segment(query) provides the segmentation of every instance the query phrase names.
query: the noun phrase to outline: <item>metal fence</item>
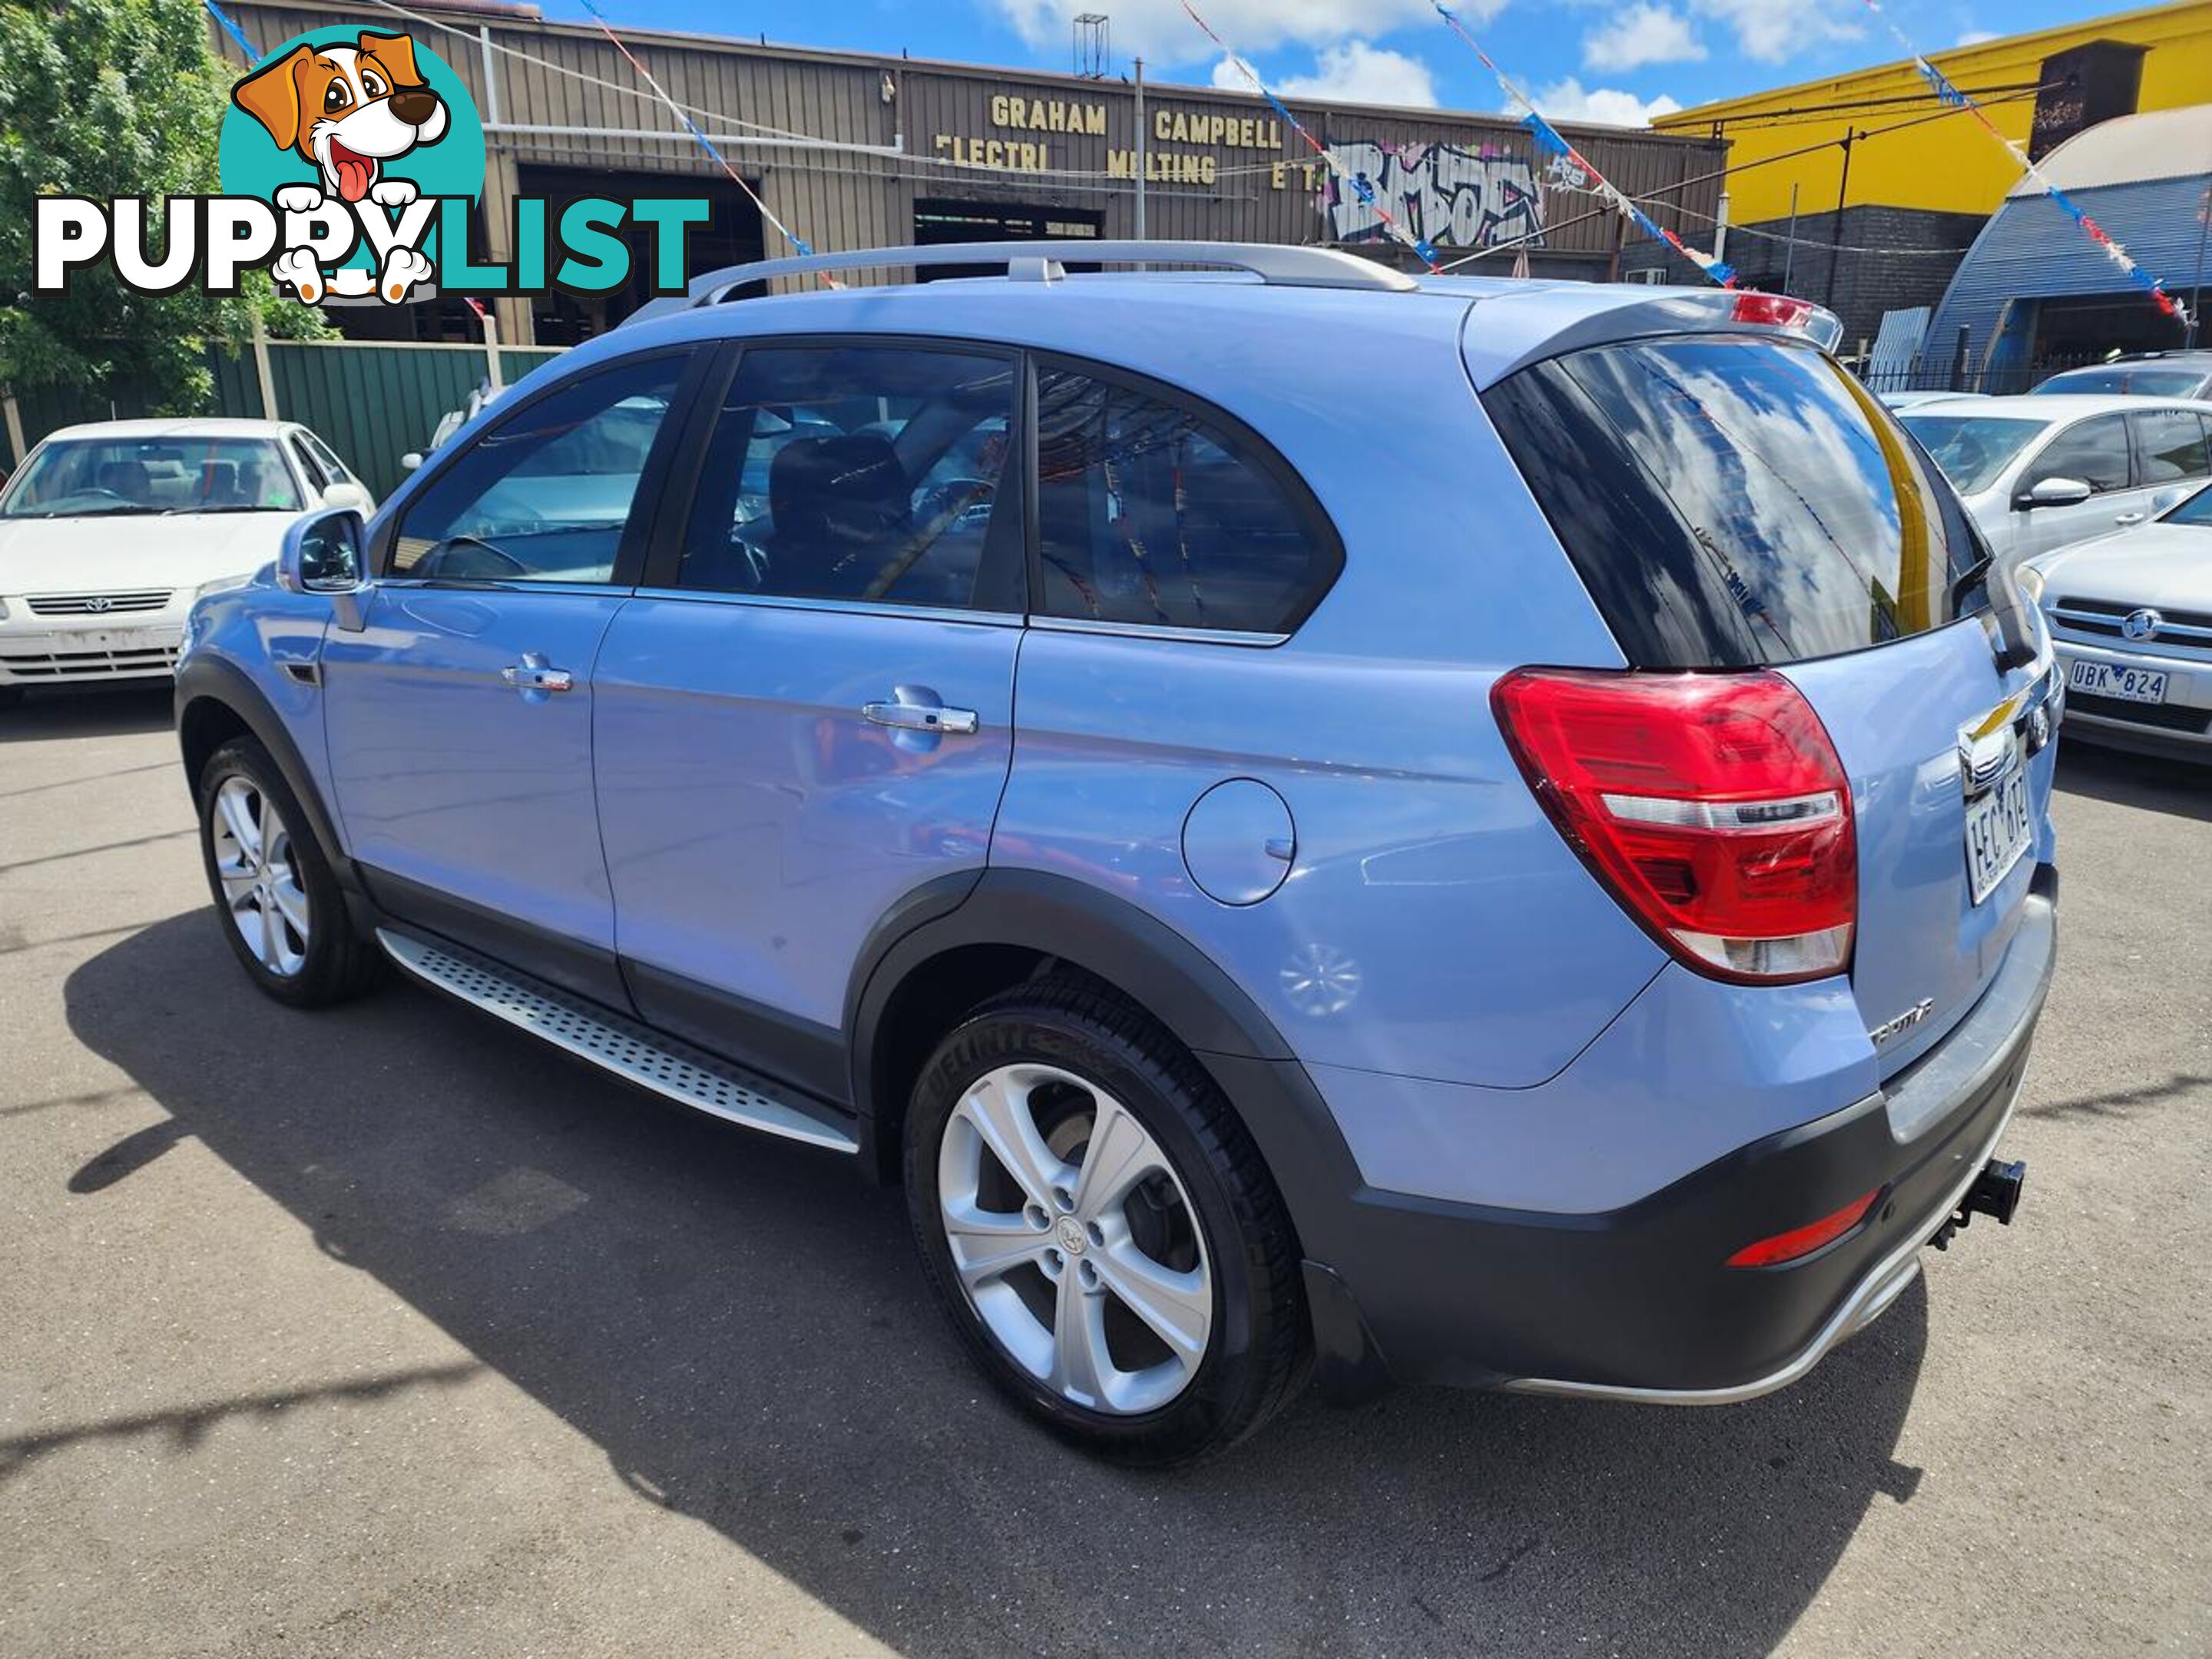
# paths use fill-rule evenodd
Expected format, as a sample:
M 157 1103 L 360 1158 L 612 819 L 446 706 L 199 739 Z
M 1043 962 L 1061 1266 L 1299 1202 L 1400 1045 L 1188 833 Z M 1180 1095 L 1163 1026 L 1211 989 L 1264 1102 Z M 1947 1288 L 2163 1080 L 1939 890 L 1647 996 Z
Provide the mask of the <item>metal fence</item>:
M 1963 336 L 1947 350 L 1923 351 L 1906 366 L 1876 371 L 1860 367 L 1860 378 L 1869 389 L 1878 393 L 1922 391 L 1946 391 L 1995 395 L 2024 394 L 2052 374 L 2104 361 L 2102 354 L 2047 354 L 2024 364 L 1993 366 L 1978 360 Z
M 464 404 L 471 391 L 486 380 L 507 385 L 559 353 L 555 348 L 503 348 L 495 353 L 480 345 L 344 341 L 291 342 L 270 340 L 232 355 L 210 343 L 207 359 L 216 387 L 207 414 L 296 421 L 318 433 L 380 498 L 404 479 L 403 455 L 426 448 L 441 416 Z M 12 469 L 46 434 L 71 423 L 139 416 L 149 412 L 143 388 L 118 385 L 31 390 L 8 398 L 8 464 Z

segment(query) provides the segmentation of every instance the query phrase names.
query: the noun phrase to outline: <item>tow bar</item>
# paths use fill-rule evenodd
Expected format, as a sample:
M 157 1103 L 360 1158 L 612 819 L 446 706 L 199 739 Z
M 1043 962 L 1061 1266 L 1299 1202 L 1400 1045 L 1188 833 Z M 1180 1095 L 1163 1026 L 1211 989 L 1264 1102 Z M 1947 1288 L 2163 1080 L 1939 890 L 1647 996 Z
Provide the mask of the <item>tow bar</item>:
M 2009 1225 L 2019 1206 L 2027 1173 L 2026 1162 L 1990 1160 L 1984 1164 L 1953 1214 L 1948 1218 L 1929 1243 L 1939 1249 L 1947 1249 L 1953 1234 L 1966 1228 L 1976 1213 L 1989 1215 L 2000 1224 Z

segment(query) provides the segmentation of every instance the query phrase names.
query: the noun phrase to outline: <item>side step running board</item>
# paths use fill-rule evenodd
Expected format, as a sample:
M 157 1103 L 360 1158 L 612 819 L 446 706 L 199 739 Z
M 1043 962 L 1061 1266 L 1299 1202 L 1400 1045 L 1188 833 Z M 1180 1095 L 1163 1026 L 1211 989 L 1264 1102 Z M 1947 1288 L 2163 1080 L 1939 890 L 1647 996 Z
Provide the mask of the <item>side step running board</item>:
M 767 1081 L 585 1000 L 531 980 L 458 947 L 430 941 L 387 927 L 376 934 L 385 951 L 410 975 L 653 1093 L 761 1132 L 849 1154 L 859 1150 L 855 1138 L 827 1114 L 781 1092 Z

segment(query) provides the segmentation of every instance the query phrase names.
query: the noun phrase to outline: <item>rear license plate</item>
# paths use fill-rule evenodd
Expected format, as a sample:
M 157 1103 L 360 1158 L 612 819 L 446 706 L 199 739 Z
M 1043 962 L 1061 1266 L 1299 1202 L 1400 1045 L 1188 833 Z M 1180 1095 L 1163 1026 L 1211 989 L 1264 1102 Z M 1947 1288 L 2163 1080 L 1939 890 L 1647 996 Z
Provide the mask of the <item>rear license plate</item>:
M 1965 822 L 1965 848 L 1970 881 L 1971 902 L 1978 906 L 2027 853 L 2032 838 L 2028 781 L 2025 766 L 2020 766 L 1993 785 L 1987 793 L 1967 802 Z
M 2068 683 L 2070 689 L 2125 701 L 2154 704 L 2164 702 L 2167 680 L 2166 673 L 2083 659 L 2075 660 L 2069 669 Z

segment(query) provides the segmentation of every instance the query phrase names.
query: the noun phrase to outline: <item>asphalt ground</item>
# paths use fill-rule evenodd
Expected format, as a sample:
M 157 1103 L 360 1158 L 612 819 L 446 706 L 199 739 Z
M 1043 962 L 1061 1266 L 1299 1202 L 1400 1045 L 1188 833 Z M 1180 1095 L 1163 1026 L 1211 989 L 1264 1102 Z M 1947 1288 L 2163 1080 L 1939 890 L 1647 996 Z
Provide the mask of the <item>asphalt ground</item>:
M 1228 1459 L 1169 1478 L 1103 1469 L 1028 1428 L 981 1385 L 927 1298 L 896 1194 L 867 1188 L 838 1161 L 658 1105 L 461 1006 L 397 984 L 336 1013 L 295 1014 L 252 993 L 208 908 L 163 690 L 34 700 L 0 718 L 0 1655 L 88 1655 L 1289 1654 L 2072 1655 L 2212 1651 L 2212 775 L 2069 746 L 2061 765 L 2063 963 L 2008 1151 L 2032 1165 L 2018 1225 L 1976 1224 L 1877 1325 L 1790 1391 L 1741 1408 L 1683 1412 L 1420 1390 L 1346 1413 L 1304 1401 Z

